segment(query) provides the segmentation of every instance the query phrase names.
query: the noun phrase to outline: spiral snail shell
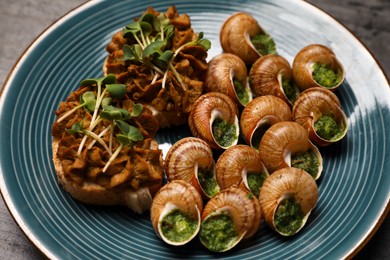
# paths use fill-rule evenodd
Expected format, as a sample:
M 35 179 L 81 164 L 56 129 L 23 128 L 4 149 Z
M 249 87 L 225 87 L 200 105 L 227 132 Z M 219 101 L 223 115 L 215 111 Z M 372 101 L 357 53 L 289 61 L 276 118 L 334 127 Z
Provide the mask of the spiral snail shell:
M 226 149 L 231 146 L 237 144 L 239 136 L 238 109 L 236 103 L 230 98 L 222 93 L 214 92 L 209 92 L 199 97 L 195 102 L 189 116 L 188 121 L 190 129 L 193 135 L 204 140 L 211 148 L 220 149 Z
M 292 121 L 292 116 L 290 108 L 283 100 L 277 97 L 269 95 L 257 97 L 247 104 L 247 105 L 243 110 L 240 119 L 241 134 L 247 144 L 257 149 L 259 148 L 260 141 L 265 131 L 272 125 L 278 122 L 285 121 Z
M 260 205 L 267 225 L 283 236 L 290 236 L 296 234 L 305 224 L 312 210 L 316 205 L 318 198 L 318 191 L 317 184 L 309 174 L 301 169 L 286 167 L 275 172 L 266 179 L 261 190 L 260 197 Z
M 228 96 L 234 100 L 238 105 L 244 106 L 252 100 L 252 93 L 247 80 L 247 69 L 245 63 L 237 56 L 233 54 L 229 53 L 223 53 L 210 60 L 206 76 L 206 80 L 205 82 L 206 88 L 206 92 L 219 92 L 224 94 Z
M 192 137 L 187 137 L 181 139 L 172 145 L 168 151 L 164 163 L 165 167 L 165 171 L 168 181 L 179 180 L 183 180 L 196 188 L 204 198 L 209 198 L 215 195 L 220 190 L 215 178 L 215 165 L 211 148 L 206 142 L 198 138 Z
M 323 168 L 322 161 L 322 157 L 318 149 L 310 140 L 307 130 L 297 123 L 295 122 L 280 122 L 271 126 L 265 133 L 260 143 L 259 153 L 265 166 L 266 166 L 270 174 L 277 170 L 287 167 L 294 167 L 301 168 L 308 172 L 316 181 L 320 176 Z
M 316 87 L 305 90 L 301 93 L 295 103 L 292 112 L 294 121 L 302 125 L 309 133 L 310 138 L 314 144 L 321 146 L 326 146 L 341 140 L 346 134 L 348 130 L 348 123 L 347 118 L 341 107 L 338 97 L 331 91 L 320 87 Z
M 294 79 L 297 85 L 300 89 L 302 91 L 308 88 L 315 87 L 324 87 L 332 91 L 338 88 L 344 80 L 345 76 L 345 71 L 340 61 L 336 57 L 333 51 L 324 45 L 316 44 L 312 44 L 301 49 L 295 57 L 292 65 Z
M 258 198 L 263 181 L 268 177 L 268 172 L 261 160 L 259 153 L 252 147 L 245 145 L 236 145 L 229 148 L 222 153 L 218 159 L 216 165 L 216 176 L 218 184 L 222 190 L 232 186 L 246 189 L 252 192 Z
M 250 86 L 254 96 L 273 95 L 280 98 L 284 101 L 291 106 L 294 102 L 299 93 L 299 89 L 295 85 L 293 81 L 293 73 L 290 65 L 288 61 L 283 57 L 279 55 L 275 54 L 270 54 L 261 57 L 258 59 L 256 61 L 252 66 L 249 73 L 249 78 Z
M 201 213 L 203 209 L 203 202 L 201 196 L 193 186 L 181 180 L 175 180 L 163 186 L 157 193 L 153 199 L 151 210 L 151 219 L 153 227 L 157 235 L 166 243 L 177 246 L 186 244 L 196 236 L 200 228 L 201 218 Z
M 232 53 L 238 56 L 247 64 L 252 64 L 261 56 L 266 54 L 275 52 L 275 43 L 269 36 L 260 26 L 256 19 L 248 13 L 241 12 L 231 15 L 223 24 L 220 33 L 220 42 L 223 50 L 228 53 Z
M 251 237 L 258 231 L 261 220 L 261 210 L 259 200 L 248 191 L 234 187 L 230 187 L 220 192 L 207 202 L 202 213 L 202 222 L 199 236 L 201 243 L 211 251 L 221 252 L 229 250 L 242 240 Z

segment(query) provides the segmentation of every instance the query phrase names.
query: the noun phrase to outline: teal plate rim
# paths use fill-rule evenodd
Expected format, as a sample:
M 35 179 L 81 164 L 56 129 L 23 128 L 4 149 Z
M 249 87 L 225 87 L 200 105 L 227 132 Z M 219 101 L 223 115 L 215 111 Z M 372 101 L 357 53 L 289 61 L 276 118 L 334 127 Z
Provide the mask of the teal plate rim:
M 8 76 L 1 91 L 0 104 L 1 139 L 0 156 L 0 187 L 3 198 L 11 214 L 21 229 L 37 248 L 48 258 L 88 258 L 92 257 L 127 258 L 150 258 L 154 256 L 182 258 L 191 250 L 199 253 L 188 257 L 195 258 L 223 258 L 230 259 L 242 257 L 252 258 L 261 257 L 288 258 L 327 257 L 337 258 L 352 257 L 366 244 L 386 217 L 390 207 L 390 177 L 384 173 L 390 167 L 389 138 L 384 134 L 390 123 L 390 96 L 388 80 L 371 54 L 355 36 L 336 20 L 316 7 L 303 1 L 236 1 L 217 0 L 207 1 L 121 1 L 113 1 L 93 1 L 85 3 L 66 14 L 41 34 L 23 53 Z M 211 39 L 214 47 L 209 54 L 209 58 L 221 52 L 218 42 L 218 26 L 231 14 L 238 11 L 246 11 L 252 14 L 275 39 L 281 55 L 291 62 L 294 54 L 311 40 L 331 46 L 347 69 L 347 78 L 341 90 L 337 91 L 352 127 L 346 139 L 334 146 L 322 149 L 324 161 L 330 162 L 324 167 L 324 174 L 318 182 L 320 194 L 319 202 L 306 227 L 296 237 L 289 239 L 280 238 L 263 225 L 253 240 L 245 241 L 230 252 L 219 255 L 208 253 L 195 242 L 180 249 L 170 247 L 160 242 L 151 229 L 147 214 L 138 216 L 122 208 L 109 209 L 82 205 L 71 199 L 57 184 L 51 160 L 51 145 L 50 127 L 54 119 L 54 111 L 59 102 L 65 98 L 82 78 L 101 75 L 101 63 L 105 57 L 104 49 L 114 32 L 136 17 L 150 5 L 162 12 L 173 3 L 179 12 L 189 14 L 196 32 L 204 31 L 206 37 Z M 188 135 L 188 128 L 179 128 L 174 132 L 161 130 L 157 137 L 164 152 L 174 140 Z M 31 114 L 22 117 L 18 112 L 17 106 L 25 105 Z M 53 104 L 43 104 L 38 100 L 49 100 Z M 49 87 L 55 91 L 44 91 Z M 114 226 L 110 225 L 109 221 L 115 222 Z

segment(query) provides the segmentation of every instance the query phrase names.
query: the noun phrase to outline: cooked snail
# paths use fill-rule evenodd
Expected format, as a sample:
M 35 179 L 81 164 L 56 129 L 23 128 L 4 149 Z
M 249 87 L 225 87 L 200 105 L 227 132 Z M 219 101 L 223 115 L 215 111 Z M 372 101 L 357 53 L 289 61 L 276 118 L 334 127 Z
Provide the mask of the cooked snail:
M 227 53 L 223 53 L 210 60 L 206 76 L 206 92 L 219 92 L 224 94 L 230 97 L 238 104 L 245 106 L 248 102 L 252 100 L 252 93 L 247 80 L 247 69 L 245 63 L 237 56 L 233 54 Z
M 294 167 L 303 169 L 307 172 L 316 180 L 320 177 L 323 168 L 322 161 L 322 157 L 317 147 L 311 143 L 307 130 L 297 123 L 293 122 L 280 122 L 271 126 L 265 133 L 260 143 L 259 153 L 264 164 L 267 168 L 270 174 L 277 170 L 287 167 Z
M 273 40 L 260 26 L 254 17 L 246 13 L 240 12 L 230 16 L 223 24 L 220 33 L 220 42 L 224 52 L 236 54 L 238 56 L 247 64 L 253 64 L 260 56 L 276 52 L 275 44 Z
M 204 140 L 209 144 L 211 148 L 222 149 L 226 149 L 231 146 L 237 144 L 239 135 L 238 110 L 236 103 L 230 98 L 222 93 L 214 92 L 209 92 L 198 98 L 195 102 L 189 116 L 188 121 L 190 129 L 193 135 Z
M 293 62 L 293 74 L 295 82 L 300 89 L 302 91 L 308 88 L 315 87 L 323 87 L 330 90 L 334 90 L 339 87 L 344 80 L 345 76 L 345 71 L 340 61 L 336 57 L 332 50 L 323 45 L 317 44 L 313 44 L 305 47 L 298 52 Z
M 261 160 L 259 153 L 252 147 L 245 145 L 236 145 L 231 147 L 223 152 L 218 159 L 216 165 L 216 177 L 219 185 L 222 190 L 232 186 L 239 187 L 249 190 L 257 197 L 258 197 L 262 185 L 264 181 L 268 176 L 268 172 Z
M 249 102 L 242 112 L 240 120 L 240 124 L 242 136 L 247 144 L 257 149 L 259 148 L 260 141 L 265 131 L 272 125 L 278 122 L 285 121 L 291 121 L 292 117 L 290 107 L 281 99 L 270 95 L 258 97 Z
M 332 91 L 319 87 L 308 89 L 301 93 L 298 98 L 293 107 L 293 111 L 292 112 L 294 121 L 300 124 L 305 128 L 306 128 L 313 143 L 320 146 L 325 146 L 341 140 L 346 134 L 348 130 L 348 125 L 347 118 L 341 107 L 338 97 Z
M 305 224 L 312 210 L 316 205 L 318 198 L 318 189 L 316 183 L 308 173 L 300 169 L 287 167 L 279 170 L 270 175 L 263 184 L 260 195 L 260 203 L 266 224 L 280 234 L 286 236 L 290 236 L 296 234 Z
M 206 142 L 198 138 L 192 137 L 186 137 L 174 143 L 170 149 L 169 149 L 164 162 L 166 176 L 169 181 L 178 180 L 182 180 L 194 186 L 205 198 L 209 198 L 215 195 L 219 191 L 219 187 L 216 181 L 215 172 L 215 165 L 211 148 Z
M 177 246 L 186 244 L 196 236 L 199 230 L 201 221 L 201 213 L 203 209 L 203 202 L 201 196 L 193 186 L 181 180 L 174 180 L 161 188 L 154 197 L 151 208 L 151 219 L 153 227 L 157 235 L 166 243 Z
M 232 248 L 243 239 L 253 236 L 258 230 L 261 220 L 261 210 L 258 199 L 249 192 L 239 188 L 231 187 L 221 191 L 207 202 L 202 213 L 202 221 L 201 228 L 199 232 L 199 237 L 202 244 L 211 251 L 220 252 L 226 251 Z
M 279 55 L 275 54 L 271 54 L 260 57 L 253 65 L 250 70 L 249 75 L 250 80 L 249 80 L 251 89 L 254 95 L 254 96 L 271 95 L 277 96 L 283 100 L 288 104 L 292 106 L 295 100 L 299 93 L 299 89 L 297 87 L 294 83 L 293 79 L 293 75 L 291 67 L 288 61 L 283 57 Z

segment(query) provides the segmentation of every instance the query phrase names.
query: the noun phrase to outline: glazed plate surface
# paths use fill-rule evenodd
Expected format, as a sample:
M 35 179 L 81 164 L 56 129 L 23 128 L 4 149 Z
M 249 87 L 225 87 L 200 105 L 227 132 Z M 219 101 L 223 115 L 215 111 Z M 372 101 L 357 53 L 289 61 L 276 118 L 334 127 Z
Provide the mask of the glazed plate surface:
M 185 1 L 151 0 L 147 1 L 91 1 L 72 11 L 50 27 L 29 47 L 13 69 L 2 91 L 0 103 L 0 164 L 0 187 L 5 201 L 16 221 L 32 242 L 49 258 L 74 259 L 110 258 L 161 259 L 183 258 L 190 259 L 224 258 L 228 259 L 259 258 L 279 259 L 320 258 L 337 259 L 351 255 L 367 241 L 387 212 L 390 195 L 390 140 L 389 136 L 390 120 L 390 93 L 388 81 L 371 55 L 351 33 L 328 15 L 303 1 L 282 0 L 244 1 L 209 0 Z M 324 161 L 324 170 L 319 182 L 319 201 L 306 226 L 298 235 L 288 238 L 278 236 L 263 224 L 257 234 L 251 239 L 242 242 L 231 251 L 221 254 L 212 254 L 203 247 L 197 239 L 182 247 L 172 247 L 165 244 L 154 234 L 148 214 L 138 215 L 120 207 L 112 208 L 86 206 L 75 201 L 58 185 L 52 161 L 51 141 L 51 126 L 55 118 L 54 112 L 60 103 L 85 78 L 102 76 L 102 65 L 106 55 L 105 47 L 114 33 L 137 17 L 150 5 L 159 11 L 164 11 L 174 3 L 180 13 L 186 13 L 190 16 L 194 30 L 203 33 L 212 43 L 209 59 L 222 52 L 219 43 L 219 30 L 224 20 L 233 13 L 243 11 L 252 14 L 276 42 L 278 52 L 292 63 L 293 58 L 302 47 L 312 43 L 320 43 L 332 48 L 346 69 L 346 80 L 337 92 L 348 118 L 350 128 L 346 138 L 336 145 L 321 149 Z M 177 140 L 188 135 L 188 128 L 182 127 L 167 131 L 161 130 L 157 137 L 164 152 Z

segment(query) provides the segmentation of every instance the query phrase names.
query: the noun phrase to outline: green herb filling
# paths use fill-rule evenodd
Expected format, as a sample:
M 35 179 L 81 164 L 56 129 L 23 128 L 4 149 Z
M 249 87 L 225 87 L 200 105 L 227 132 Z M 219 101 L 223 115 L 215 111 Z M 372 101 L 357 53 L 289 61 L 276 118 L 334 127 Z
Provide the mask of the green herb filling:
M 220 189 L 216 180 L 214 176 L 214 172 L 212 171 L 207 170 L 199 168 L 198 171 L 198 180 L 200 185 L 205 193 L 210 197 L 212 197 L 219 192 Z
M 187 214 L 183 213 L 179 209 L 175 209 L 163 218 L 161 224 L 161 229 L 164 236 L 169 240 L 175 242 L 182 242 L 187 240 L 196 232 L 197 226 L 197 221 Z
M 247 180 L 250 191 L 257 197 L 259 197 L 260 191 L 261 188 L 267 176 L 265 174 L 261 173 L 260 174 L 256 173 L 247 173 Z
M 314 129 L 318 135 L 324 139 L 329 140 L 333 140 L 337 139 L 342 135 L 344 131 L 343 127 L 339 127 L 335 121 L 331 116 L 324 115 L 318 119 L 314 124 Z
M 316 63 L 313 66 L 312 76 L 315 81 L 320 85 L 324 87 L 329 88 L 336 86 L 339 82 L 339 74 L 331 69 L 328 65 L 324 64 Z
M 250 99 L 250 96 L 246 88 L 245 89 L 245 84 L 241 83 L 243 82 L 234 78 L 233 81 L 233 82 L 238 99 L 243 106 L 244 104 L 244 106 L 249 103 Z
M 251 41 L 254 47 L 260 55 L 275 54 L 276 52 L 276 45 L 274 41 L 269 34 L 259 34 L 251 38 Z
M 294 198 L 289 198 L 282 201 L 279 205 L 275 213 L 274 220 L 274 224 L 276 229 L 282 233 L 288 235 L 292 235 L 297 232 L 302 225 L 304 216 L 302 211 L 298 202 L 296 202 Z
M 289 101 L 292 103 L 294 103 L 297 98 L 299 91 L 295 84 L 290 80 L 284 79 L 282 79 L 282 86 L 284 93 Z
M 230 248 L 236 241 L 238 237 L 238 234 L 235 228 L 233 220 L 229 214 L 225 213 L 208 217 L 202 224 L 199 235 L 201 242 L 210 250 L 215 252 L 219 252 L 224 251 Z
M 235 125 L 234 124 L 230 124 L 224 120 L 220 118 L 216 118 L 212 124 L 212 131 L 215 139 L 218 144 L 223 147 L 227 147 L 233 144 L 238 137 L 236 132 L 237 130 Z
M 319 162 L 317 156 L 311 151 L 306 151 L 308 152 L 304 152 L 293 154 L 291 156 L 291 165 L 292 167 L 299 168 L 309 173 L 313 178 L 317 176 L 319 167 Z

